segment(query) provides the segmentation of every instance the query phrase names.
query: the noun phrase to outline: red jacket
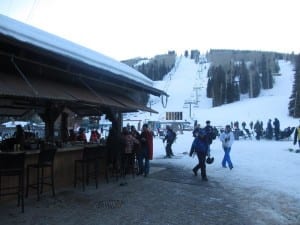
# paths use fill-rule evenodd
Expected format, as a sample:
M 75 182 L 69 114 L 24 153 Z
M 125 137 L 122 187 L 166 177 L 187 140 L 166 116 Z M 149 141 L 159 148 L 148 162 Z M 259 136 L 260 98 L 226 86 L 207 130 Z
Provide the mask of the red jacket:
M 148 149 L 148 154 L 149 160 L 152 160 L 153 158 L 153 136 L 152 131 L 151 133 L 148 129 L 147 131 L 143 131 L 141 134 L 141 137 L 142 145 L 146 145 Z M 144 137 L 145 141 L 142 141 Z

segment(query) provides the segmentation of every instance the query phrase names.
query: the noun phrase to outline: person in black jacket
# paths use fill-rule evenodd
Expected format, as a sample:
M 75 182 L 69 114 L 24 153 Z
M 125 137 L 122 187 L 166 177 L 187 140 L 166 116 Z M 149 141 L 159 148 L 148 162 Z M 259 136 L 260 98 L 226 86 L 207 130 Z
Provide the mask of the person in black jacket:
M 174 156 L 172 149 L 172 145 L 174 142 L 176 138 L 176 134 L 175 133 L 170 126 L 165 127 L 167 128 L 167 132 L 163 140 L 163 144 L 166 140 L 166 156 L 164 157 L 168 158 L 172 158 L 170 157 Z
M 295 129 L 294 136 L 294 145 L 296 145 L 298 139 L 298 145 L 300 150 L 300 123 L 299 126 Z
M 210 122 L 208 119 L 206 122 L 206 125 L 204 129 L 205 130 L 208 146 L 208 150 L 206 151 L 208 151 L 207 155 L 210 156 L 210 146 L 215 138 L 216 138 L 216 135 L 214 129 L 210 124 Z
M 279 140 L 280 136 L 279 138 L 280 130 L 280 123 L 278 119 L 276 118 L 275 118 L 273 123 L 274 127 L 274 132 L 276 141 L 277 140 Z
M 116 129 L 110 127 L 109 134 L 106 141 L 107 151 L 107 161 L 108 165 L 112 167 L 113 170 L 118 171 L 121 169 L 121 149 L 122 147 L 121 138 Z
M 197 137 L 201 128 L 200 125 L 201 124 L 197 124 L 194 129 L 193 132 L 193 137 Z
M 271 140 L 273 137 L 273 129 L 271 121 L 271 119 L 269 119 L 267 124 L 266 133 L 266 138 Z

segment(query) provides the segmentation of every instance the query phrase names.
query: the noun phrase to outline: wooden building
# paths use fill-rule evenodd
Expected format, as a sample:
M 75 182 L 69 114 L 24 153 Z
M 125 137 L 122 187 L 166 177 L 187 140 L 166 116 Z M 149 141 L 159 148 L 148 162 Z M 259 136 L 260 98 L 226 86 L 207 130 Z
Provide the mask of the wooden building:
M 113 126 L 120 132 L 122 124 L 122 113 L 140 111 L 156 112 L 140 103 L 140 95 L 147 94 L 158 96 L 168 95 L 161 90 L 154 88 L 152 80 L 130 67 L 94 51 L 7 17 L 0 14 L 0 117 L 20 117 L 29 113 L 37 113 L 45 123 L 45 141 L 54 141 L 54 124 L 58 117 L 61 121 L 61 141 L 65 139 L 65 130 L 68 126 L 68 112 L 72 112 L 79 116 L 98 116 L 105 114 L 111 121 Z M 80 158 L 85 145 L 79 146 L 75 145 L 66 147 L 59 145 L 55 158 L 55 167 L 54 171 L 57 186 L 72 186 L 74 161 Z M 26 164 L 36 162 L 39 150 L 26 152 Z
M 149 108 L 139 103 L 141 93 L 151 94 L 156 96 L 167 95 L 166 93 L 153 87 L 153 81 L 137 71 L 130 67 L 94 51 L 30 26 L 4 16 L 0 14 L 0 116 L 9 116 L 16 117 L 33 112 L 39 114 L 46 124 L 46 135 L 47 139 L 53 138 L 53 123 L 61 115 L 62 121 L 67 121 L 68 114 L 66 109 L 70 110 L 80 116 L 89 116 L 105 114 L 110 118 L 114 126 L 121 127 L 122 112 L 133 112 L 139 110 L 155 112 Z

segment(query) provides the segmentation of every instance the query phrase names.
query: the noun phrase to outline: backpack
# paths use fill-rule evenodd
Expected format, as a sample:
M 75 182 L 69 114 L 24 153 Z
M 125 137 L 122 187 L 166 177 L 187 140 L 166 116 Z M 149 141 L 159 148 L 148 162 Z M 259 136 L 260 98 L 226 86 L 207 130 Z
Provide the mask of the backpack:
M 172 139 L 171 137 L 172 143 L 176 140 L 177 136 L 177 133 L 172 130 Z
M 217 131 L 214 129 L 213 128 L 212 135 L 212 139 L 215 140 L 217 136 Z
M 206 129 L 205 129 L 208 136 L 210 140 L 215 140 L 216 138 L 216 133 L 213 127 L 209 126 L 210 127 L 206 127 Z

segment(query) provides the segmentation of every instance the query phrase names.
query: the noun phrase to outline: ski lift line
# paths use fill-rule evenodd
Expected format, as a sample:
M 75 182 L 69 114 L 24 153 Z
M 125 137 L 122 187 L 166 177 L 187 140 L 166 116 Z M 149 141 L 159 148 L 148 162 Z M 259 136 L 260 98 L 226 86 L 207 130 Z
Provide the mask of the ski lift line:
M 165 96 L 165 100 L 166 99 L 164 103 L 163 99 L 163 95 L 161 95 L 161 100 L 163 108 L 166 108 L 167 107 L 168 97 L 169 96 Z
M 39 0 L 34 0 L 34 1 L 28 14 L 26 18 L 26 21 L 29 22 L 31 20 L 33 12 L 36 10 L 38 3 L 39 5 Z

